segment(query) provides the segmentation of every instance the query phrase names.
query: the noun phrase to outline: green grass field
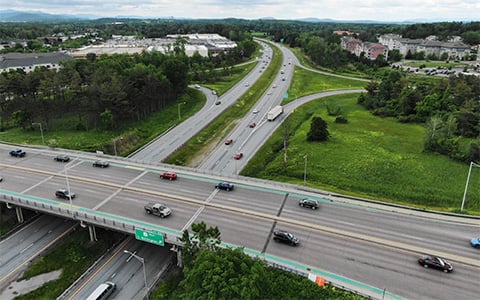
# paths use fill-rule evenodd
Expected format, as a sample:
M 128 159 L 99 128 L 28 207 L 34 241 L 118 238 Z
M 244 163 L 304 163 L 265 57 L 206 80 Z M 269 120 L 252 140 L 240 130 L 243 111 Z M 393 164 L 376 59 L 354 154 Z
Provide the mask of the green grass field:
M 458 211 L 462 202 L 469 166 L 450 160 L 442 155 L 423 153 L 424 126 L 416 124 L 402 124 L 393 119 L 375 117 L 356 103 L 358 94 L 324 98 L 299 107 L 288 119 L 286 125 L 289 131 L 294 133 L 290 139 L 287 154 L 287 164 L 284 163 L 283 138 L 284 127 L 280 128 L 266 143 L 241 174 L 243 175 L 303 185 L 305 161 L 307 161 L 307 186 L 362 197 L 411 205 L 422 208 L 452 211 Z M 329 141 L 321 143 L 306 143 L 306 136 L 310 128 L 310 120 L 313 115 L 322 117 L 327 122 L 331 136 Z M 471 213 L 480 213 L 480 203 L 478 185 L 480 170 L 474 168 L 465 208 Z M 339 105 L 348 120 L 348 124 L 338 124 L 334 122 L 335 117 L 327 115 L 326 102 Z

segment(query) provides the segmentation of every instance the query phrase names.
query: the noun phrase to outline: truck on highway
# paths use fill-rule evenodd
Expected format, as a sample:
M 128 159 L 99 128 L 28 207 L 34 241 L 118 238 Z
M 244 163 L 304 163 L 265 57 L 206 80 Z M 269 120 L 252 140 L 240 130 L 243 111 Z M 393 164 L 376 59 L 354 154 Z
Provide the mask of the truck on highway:
M 282 106 L 278 105 L 279 106 L 276 106 L 267 113 L 267 119 L 268 121 L 272 121 L 274 120 L 280 115 L 284 112 L 284 108 Z
M 162 218 L 169 216 L 171 213 L 172 212 L 171 209 L 166 206 L 166 205 L 158 203 L 150 203 L 146 205 L 145 204 L 144 208 L 147 214 L 152 214 L 158 216 Z

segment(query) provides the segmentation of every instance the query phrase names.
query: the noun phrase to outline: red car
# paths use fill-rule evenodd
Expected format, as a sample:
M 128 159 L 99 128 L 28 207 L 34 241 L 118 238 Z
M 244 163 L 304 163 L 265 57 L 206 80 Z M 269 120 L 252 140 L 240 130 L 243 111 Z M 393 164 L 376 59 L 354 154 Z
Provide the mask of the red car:
M 225 141 L 225 145 L 229 145 L 234 141 L 230 138 Z
M 255 121 L 254 123 L 253 121 L 249 126 L 250 128 L 254 128 L 256 125 Z
M 165 179 L 173 180 L 177 179 L 177 174 L 175 172 L 171 171 L 168 171 L 160 174 L 160 178 Z
M 234 155 L 235 160 L 236 158 L 237 160 L 242 158 L 243 157 L 243 153 L 240 152 Z

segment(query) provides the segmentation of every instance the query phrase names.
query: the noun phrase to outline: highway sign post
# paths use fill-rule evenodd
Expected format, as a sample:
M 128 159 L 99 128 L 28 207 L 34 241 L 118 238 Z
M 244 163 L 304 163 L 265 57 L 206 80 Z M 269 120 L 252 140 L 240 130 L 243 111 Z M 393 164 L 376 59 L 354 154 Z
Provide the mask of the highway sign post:
M 135 238 L 138 240 L 143 241 L 162 246 L 164 246 L 164 234 L 160 232 L 156 231 L 149 231 L 138 228 L 135 228 Z

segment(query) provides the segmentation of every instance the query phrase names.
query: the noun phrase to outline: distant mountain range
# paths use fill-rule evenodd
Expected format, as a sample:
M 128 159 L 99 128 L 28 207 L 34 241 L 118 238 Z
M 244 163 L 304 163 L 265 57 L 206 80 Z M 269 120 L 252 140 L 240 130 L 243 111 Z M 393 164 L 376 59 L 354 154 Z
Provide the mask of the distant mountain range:
M 109 19 L 171 19 L 171 17 L 148 18 L 136 16 L 101 17 L 92 15 L 79 15 L 57 14 L 52 14 L 35 11 L 0 10 L 0 22 L 43 22 L 66 21 L 84 20 Z M 424 23 L 447 22 L 444 20 L 408 20 L 400 22 L 366 20 L 338 20 L 326 18 L 303 18 L 301 19 L 291 20 L 294 21 L 310 22 L 347 23 L 381 24 L 407 24 Z M 276 20 L 275 18 L 271 17 L 259 18 L 265 20 Z M 456 20 L 456 22 L 470 22 L 463 20 Z M 175 19 L 186 19 L 179 17 Z
M 89 20 L 98 19 L 98 16 L 84 15 L 51 14 L 40 12 L 17 11 L 13 10 L 0 10 L 0 22 L 42 22 L 57 21 L 80 20 Z

